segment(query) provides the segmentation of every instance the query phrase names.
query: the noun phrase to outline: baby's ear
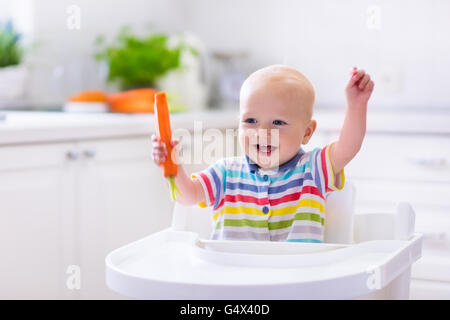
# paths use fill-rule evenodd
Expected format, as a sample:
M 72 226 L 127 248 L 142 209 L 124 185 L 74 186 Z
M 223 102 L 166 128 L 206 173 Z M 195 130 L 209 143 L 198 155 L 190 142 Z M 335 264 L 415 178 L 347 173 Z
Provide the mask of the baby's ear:
M 307 144 L 311 138 L 316 129 L 317 126 L 317 122 L 314 120 L 310 120 L 310 121 L 305 131 L 304 136 L 302 142 L 302 144 Z
M 309 141 L 312 136 L 313 135 L 307 135 L 305 134 L 304 138 L 303 136 L 302 144 L 306 145 Z
M 310 119 L 310 125 L 312 129 L 312 133 L 314 133 L 317 127 L 317 121 L 312 119 L 311 121 Z

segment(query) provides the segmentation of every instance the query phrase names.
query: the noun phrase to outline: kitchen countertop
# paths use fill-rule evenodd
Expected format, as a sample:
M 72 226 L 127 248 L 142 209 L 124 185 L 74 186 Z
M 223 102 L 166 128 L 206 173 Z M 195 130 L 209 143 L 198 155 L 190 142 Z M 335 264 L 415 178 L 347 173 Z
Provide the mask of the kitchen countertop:
M 154 131 L 154 114 L 115 114 L 111 113 L 97 114 L 93 113 L 89 114 L 56 112 L 14 111 L 0 111 L 0 145 L 61 141 L 145 135 L 151 135 Z M 367 131 L 375 133 L 418 134 L 429 134 L 450 135 L 450 111 L 432 112 L 394 112 L 369 110 L 368 115 Z M 194 125 L 204 129 L 215 128 L 221 129 L 230 128 L 237 128 L 238 122 L 238 110 L 234 111 L 209 111 L 171 114 L 171 120 L 172 130 L 183 128 L 190 130 L 194 129 Z M 340 130 L 345 115 L 343 109 L 337 110 L 316 110 L 313 118 L 318 121 L 318 130 L 336 132 Z

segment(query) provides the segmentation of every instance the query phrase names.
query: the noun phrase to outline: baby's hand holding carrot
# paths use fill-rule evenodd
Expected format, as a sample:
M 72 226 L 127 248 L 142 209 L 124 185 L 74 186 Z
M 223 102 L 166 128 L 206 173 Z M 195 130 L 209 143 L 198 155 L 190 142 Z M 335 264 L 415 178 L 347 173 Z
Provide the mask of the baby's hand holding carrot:
M 167 180 L 169 184 L 169 188 L 171 199 L 172 201 L 176 201 L 177 197 L 176 193 L 181 194 L 175 182 L 175 179 L 178 174 L 178 164 L 177 149 L 174 147 L 178 144 L 172 140 L 172 136 L 170 124 L 170 119 L 166 95 L 164 92 L 159 92 L 155 94 L 155 105 L 154 109 L 155 115 L 155 122 L 157 138 L 153 138 L 154 142 L 154 151 L 152 155 L 155 161 L 162 167 L 164 176 Z
M 166 145 L 162 143 L 161 138 L 157 137 L 154 133 L 151 137 L 152 141 L 152 158 L 155 164 L 159 166 L 160 166 L 164 163 L 168 156 Z M 170 141 L 173 148 L 172 151 L 173 162 L 179 164 L 179 141 L 175 140 Z

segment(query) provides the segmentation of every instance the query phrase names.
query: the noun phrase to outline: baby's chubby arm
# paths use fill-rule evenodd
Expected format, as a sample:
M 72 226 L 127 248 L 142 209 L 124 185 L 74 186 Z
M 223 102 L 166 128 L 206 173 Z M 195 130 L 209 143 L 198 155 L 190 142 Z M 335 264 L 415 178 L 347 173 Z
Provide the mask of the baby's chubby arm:
M 338 141 L 332 144 L 330 150 L 330 159 L 334 172 L 338 173 L 351 161 L 361 148 L 366 129 L 366 123 L 367 105 L 374 88 L 374 83 L 368 74 L 363 70 L 357 70 L 355 66 L 352 72 L 352 76 L 346 88 L 347 108 L 344 123 L 340 133 Z
M 174 157 L 174 162 L 178 164 L 178 173 L 175 178 L 175 182 L 177 186 L 180 191 L 181 195 L 177 195 L 177 201 L 182 204 L 190 206 L 196 204 L 200 202 L 205 201 L 205 196 L 202 187 L 200 183 L 197 179 L 191 179 L 186 173 L 181 163 L 178 161 L 179 157 L 178 156 L 179 150 L 178 146 L 180 141 L 172 140 L 171 143 L 173 147 Z M 159 166 L 164 163 L 168 155 L 167 150 L 165 144 L 161 142 L 160 138 L 155 135 L 152 135 L 153 150 L 152 151 L 152 157 L 155 163 Z

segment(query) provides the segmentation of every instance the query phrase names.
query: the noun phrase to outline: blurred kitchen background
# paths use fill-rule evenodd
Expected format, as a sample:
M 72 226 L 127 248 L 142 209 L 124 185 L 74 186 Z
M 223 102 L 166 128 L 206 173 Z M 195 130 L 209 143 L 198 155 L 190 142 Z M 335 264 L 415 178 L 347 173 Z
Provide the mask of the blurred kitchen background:
M 346 175 L 357 187 L 356 211 L 394 211 L 398 201 L 410 201 L 416 210 L 416 229 L 425 234 L 424 256 L 413 270 L 411 298 L 450 298 L 450 84 L 449 1 L 325 0 L 125 0 L 0 0 L 0 249 L 4 252 L 0 269 L 0 298 L 74 299 L 121 298 L 104 285 L 104 256 L 113 249 L 170 226 L 172 206 L 162 173 L 152 162 L 150 136 L 154 131 L 153 107 L 150 88 L 168 92 L 173 129 L 194 130 L 194 120 L 203 121 L 203 128 L 237 129 L 239 85 L 251 72 L 265 65 L 280 63 L 296 67 L 310 79 L 316 90 L 315 116 L 319 127 L 310 147 L 327 144 L 338 136 L 345 110 L 345 88 L 352 66 L 367 70 L 375 82 L 375 90 L 370 102 L 367 138 L 359 156 L 346 170 Z M 82 274 L 81 288 L 68 285 L 70 266 L 79 266 Z M 205 142 L 185 139 L 182 147 L 187 150 Z M 187 171 L 201 170 L 209 163 L 187 164 Z M 242 154 L 236 145 L 231 155 Z
M 143 36 L 153 31 L 170 34 L 185 33 L 200 53 L 198 76 L 208 93 L 222 80 L 229 85 L 223 84 L 223 94 L 231 94 L 233 84 L 256 68 L 272 63 L 286 63 L 298 68 L 311 79 L 317 91 L 317 107 L 342 107 L 344 100 L 342 89 L 352 66 L 364 67 L 377 81 L 377 92 L 372 101 L 373 108 L 417 108 L 448 107 L 450 95 L 446 80 L 449 66 L 448 19 L 449 5 L 447 1 L 413 1 L 406 4 L 402 1 L 346 1 L 339 3 L 328 1 L 214 1 L 192 0 L 145 1 L 141 0 L 79 1 L 39 1 L 28 0 L 10 1 L 2 0 L 0 18 L 4 22 L 11 18 L 22 35 L 26 50 L 23 63 L 27 69 L 26 89 L 22 106 L 32 108 L 58 108 L 69 96 L 81 91 L 94 88 L 105 89 L 106 67 L 93 58 L 96 51 L 95 40 L 101 34 L 111 41 L 123 26 L 130 26 L 137 35 Z M 219 103 L 219 98 L 198 99 L 204 108 Z

